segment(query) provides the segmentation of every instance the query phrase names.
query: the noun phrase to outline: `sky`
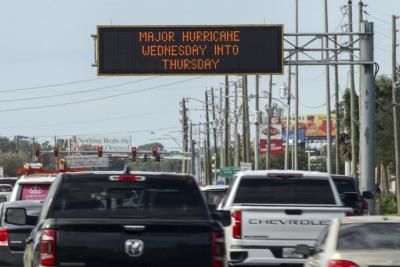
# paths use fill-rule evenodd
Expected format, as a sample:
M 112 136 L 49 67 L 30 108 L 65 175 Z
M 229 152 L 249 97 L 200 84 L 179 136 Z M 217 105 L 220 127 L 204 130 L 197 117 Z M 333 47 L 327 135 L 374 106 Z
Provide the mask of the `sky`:
M 163 142 L 169 150 L 178 148 L 181 140 L 180 103 L 183 97 L 204 100 L 204 91 L 212 87 L 217 88 L 223 86 L 224 76 L 188 76 L 98 77 L 96 68 L 91 66 L 94 62 L 94 47 L 90 34 L 95 34 L 97 25 L 191 25 L 284 24 L 284 33 L 292 33 L 295 29 L 295 0 L 251 0 L 247 1 L 229 0 L 204 0 L 200 1 L 160 0 L 143 1 L 129 0 L 16 0 L 10 1 L 0 0 L 2 6 L 0 13 L 0 135 L 10 137 L 17 135 L 35 137 L 41 140 L 53 140 L 54 136 L 85 135 L 132 136 L 133 146 L 151 142 Z M 375 60 L 380 66 L 380 74 L 391 74 L 391 14 L 400 15 L 400 0 L 365 0 L 365 17 L 375 24 Z M 326 112 L 324 66 L 315 67 L 301 66 L 299 70 L 300 114 L 319 113 Z M 299 4 L 299 32 L 320 32 L 324 31 L 323 0 L 301 0 Z M 340 31 L 347 21 L 340 8 L 348 2 L 343 0 L 328 0 L 329 31 Z M 203 104 L 190 99 L 187 105 L 191 122 L 196 123 L 204 121 Z M 273 96 L 279 98 L 279 89 L 287 80 L 287 74 L 274 76 Z M 348 67 L 342 66 L 339 73 L 339 85 L 342 93 L 348 82 Z M 357 0 L 353 2 L 354 26 L 358 30 L 358 9 Z M 263 75 L 260 79 L 261 92 L 267 90 L 269 76 Z M 254 76 L 249 76 L 249 92 L 254 93 Z M 254 100 L 250 100 L 250 113 L 254 112 Z M 230 81 L 236 81 L 239 76 L 229 76 Z M 261 107 L 265 106 L 267 99 L 261 98 Z M 332 81 L 331 90 L 335 87 Z

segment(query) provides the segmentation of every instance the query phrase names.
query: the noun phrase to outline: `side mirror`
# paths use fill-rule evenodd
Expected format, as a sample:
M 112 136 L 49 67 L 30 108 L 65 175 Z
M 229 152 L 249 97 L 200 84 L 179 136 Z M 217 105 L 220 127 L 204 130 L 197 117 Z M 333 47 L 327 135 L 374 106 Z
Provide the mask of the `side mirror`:
M 296 253 L 299 254 L 303 255 L 307 257 L 313 255 L 315 251 L 314 248 L 311 247 L 307 245 L 303 244 L 298 244 L 300 245 L 296 245 L 295 250 Z
M 222 210 L 217 210 L 213 212 L 212 213 L 212 218 L 217 221 L 221 223 L 224 226 L 229 226 L 231 223 L 231 215 L 230 211 Z
M 19 225 L 26 225 L 28 220 L 28 217 L 25 208 L 7 208 L 5 216 L 5 222 L 10 224 Z
M 371 191 L 365 191 L 363 192 L 362 193 L 362 197 L 366 199 L 373 199 L 373 195 Z
M 345 205 L 348 206 L 354 206 L 358 200 L 358 196 L 359 197 L 357 193 L 353 192 L 345 192 L 344 194 L 344 198 L 343 200 Z

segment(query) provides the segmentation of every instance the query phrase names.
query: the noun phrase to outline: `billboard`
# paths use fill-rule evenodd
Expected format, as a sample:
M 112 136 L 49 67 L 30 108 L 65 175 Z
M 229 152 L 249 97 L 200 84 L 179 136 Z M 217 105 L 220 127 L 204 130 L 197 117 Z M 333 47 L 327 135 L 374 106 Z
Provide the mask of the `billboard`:
M 326 114 L 307 114 L 309 115 L 299 116 L 298 121 L 299 139 L 304 137 L 300 136 L 303 131 L 305 135 L 304 138 L 309 141 L 316 140 L 322 140 L 326 137 L 327 133 L 327 121 Z M 331 114 L 331 136 L 335 138 L 336 132 L 336 118 L 335 114 Z M 291 118 L 289 134 L 290 135 L 295 126 L 295 121 L 294 123 L 295 118 Z M 283 131 L 284 133 L 287 126 L 286 122 L 287 122 L 286 118 L 282 118 L 282 123 Z M 283 135 L 283 139 L 285 138 Z
M 281 119 L 278 117 L 274 116 L 271 118 L 270 133 L 270 139 L 273 140 L 281 140 L 282 138 L 282 128 Z M 268 131 L 268 126 L 265 122 L 265 124 L 260 125 L 260 138 L 263 139 L 268 139 L 268 135 L 267 137 Z
M 73 136 L 70 140 L 71 151 L 80 152 L 96 152 L 98 146 L 102 146 L 104 152 L 131 152 L 131 136 Z
M 283 145 L 282 140 L 271 140 L 270 153 L 270 154 L 275 155 L 281 155 L 283 152 Z M 267 143 L 266 139 L 260 139 L 259 148 L 260 153 L 262 154 L 266 153 L 267 149 L 266 148 Z
M 100 158 L 96 155 L 70 155 L 72 156 L 67 156 L 65 157 L 67 164 L 68 168 L 88 168 L 105 167 L 109 167 L 109 158 L 107 157 L 102 157 Z
M 98 75 L 138 75 L 221 74 L 283 74 L 283 25 L 245 25 L 213 26 L 97 26 L 97 46 L 98 56 L 97 61 Z

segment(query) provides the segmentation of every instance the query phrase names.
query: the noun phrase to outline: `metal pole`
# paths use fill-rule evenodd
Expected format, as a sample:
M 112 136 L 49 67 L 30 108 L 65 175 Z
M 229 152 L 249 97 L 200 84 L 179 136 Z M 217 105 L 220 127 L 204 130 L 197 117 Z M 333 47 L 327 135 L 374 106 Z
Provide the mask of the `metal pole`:
M 243 110 L 242 119 L 242 141 L 243 147 L 242 152 L 243 150 L 243 155 L 242 160 L 245 162 L 249 161 L 248 160 L 247 156 L 248 154 L 247 149 L 248 151 L 247 142 L 247 122 L 246 117 L 247 113 L 246 112 L 247 92 L 247 77 L 245 74 L 243 77 L 242 84 L 243 88 L 242 93 L 242 112 Z
M 397 50 L 396 52 L 397 44 L 397 40 L 396 36 L 397 32 L 396 24 L 397 16 L 393 15 L 392 18 L 392 90 L 393 112 L 393 119 L 394 135 L 395 157 L 395 179 L 396 183 L 397 205 L 397 213 L 400 214 L 400 153 L 398 129 L 399 127 L 398 121 L 397 98 L 397 75 L 396 71 L 397 63 L 396 61 L 397 57 Z
M 194 175 L 195 175 L 196 170 L 195 169 L 195 158 L 196 154 L 195 149 L 195 143 L 196 145 L 195 139 L 193 135 L 193 126 L 191 122 L 189 128 L 190 133 L 191 147 L 191 174 Z
M 326 70 L 326 101 L 327 123 L 327 171 L 328 173 L 332 173 L 332 169 L 331 144 L 331 114 L 330 93 L 330 80 L 329 65 L 326 65 L 325 72 Z M 324 7 L 325 29 L 325 33 L 328 33 L 328 5 L 327 0 L 324 0 Z M 328 36 L 325 36 L 324 41 L 324 48 L 328 49 L 329 45 L 329 41 Z M 325 59 L 329 61 L 329 51 L 326 51 L 325 55 Z
M 186 103 L 185 98 L 182 98 L 182 131 L 183 135 L 182 146 L 182 151 L 184 155 L 184 157 L 187 151 L 187 126 L 186 107 Z M 182 172 L 185 173 L 187 172 L 186 166 L 186 162 L 184 159 L 182 162 Z
M 339 152 L 340 154 L 339 140 L 339 136 L 340 132 L 339 129 L 340 125 L 339 112 L 339 96 L 339 82 L 338 69 L 338 65 L 334 65 L 335 75 L 335 114 L 336 118 L 335 145 L 335 174 L 339 174 L 340 161 Z M 337 36 L 334 36 L 335 48 L 337 48 Z M 339 60 L 338 59 L 338 54 L 336 50 L 335 55 L 335 61 Z
M 224 155 L 224 128 L 223 109 L 223 97 L 222 88 L 219 88 L 219 110 L 220 134 L 220 167 L 225 167 L 226 165 L 226 163 Z
M 234 114 L 235 118 L 234 133 L 234 141 L 235 145 L 234 154 L 234 166 L 237 167 L 239 166 L 240 156 L 239 140 L 238 135 L 238 89 L 237 82 L 235 82 L 235 102 Z
M 224 114 L 224 162 L 225 166 L 229 166 L 230 165 L 229 160 L 230 140 L 229 131 L 229 83 L 228 75 L 225 75 L 225 90 L 224 99 L 225 103 Z
M 372 64 L 366 64 L 361 66 L 361 71 L 360 112 L 360 148 L 363 150 L 360 158 L 360 163 L 361 191 L 367 190 L 368 191 L 375 192 L 375 142 L 376 121 L 375 112 L 375 99 L 376 95 L 374 65 Z M 360 42 L 360 59 L 370 62 L 374 61 L 374 52 L 373 35 L 366 35 L 361 37 Z M 362 27 L 362 33 L 373 33 L 373 23 L 369 22 L 363 22 Z M 369 200 L 369 214 L 374 213 L 375 202 L 373 200 Z
M 216 169 L 219 169 L 219 159 L 218 155 L 217 138 L 217 127 L 218 123 L 216 119 L 215 107 L 214 88 L 211 88 L 211 103 L 212 109 L 213 127 L 213 133 L 214 145 L 214 149 Z
M 298 76 L 299 69 L 297 64 L 296 63 L 295 70 L 296 74 L 295 79 L 295 118 L 294 139 L 294 156 L 293 154 L 294 162 L 294 167 L 293 169 L 297 170 L 298 168 L 298 127 L 299 107 L 299 74 Z M 299 25 L 299 21 L 298 14 L 299 16 L 298 4 L 298 0 L 296 0 L 296 33 L 298 33 Z M 298 47 L 298 37 L 297 35 L 295 41 L 296 47 Z M 295 58 L 297 62 L 298 60 L 298 53 L 296 53 Z
M 205 94 L 206 116 L 206 162 L 208 164 L 204 165 L 206 166 L 205 173 L 206 182 L 207 184 L 211 184 L 211 162 L 210 143 L 210 128 L 209 123 L 210 125 L 209 116 L 209 110 L 208 93 L 206 89 Z
M 306 151 L 308 155 L 308 171 L 311 171 L 311 162 L 310 155 L 311 151 Z
M 201 181 L 201 156 L 202 152 L 201 147 L 201 133 L 200 124 L 198 124 L 198 140 L 197 145 L 198 143 L 197 154 L 197 169 L 196 174 L 198 181 Z
M 354 75 L 354 65 L 350 65 L 350 120 L 351 142 L 351 175 L 355 177 L 357 176 L 357 168 L 358 156 L 356 152 L 356 128 L 355 105 L 357 105 L 356 100 L 355 86 Z M 352 0 L 348 0 L 348 16 L 349 32 L 353 32 L 352 4 Z M 353 48 L 353 37 L 351 34 L 349 37 L 350 48 Z M 350 61 L 353 62 L 354 60 L 354 56 L 352 52 L 350 52 Z
M 287 119 L 286 124 L 285 151 L 285 156 L 284 169 L 287 170 L 289 169 L 289 141 L 290 121 L 290 115 L 291 95 L 291 66 L 289 66 L 288 77 L 287 99 Z
M 259 128 L 260 120 L 259 101 L 259 75 L 256 75 L 256 83 L 255 102 L 255 136 L 254 155 L 255 156 L 254 158 L 255 162 L 254 169 L 257 170 L 259 169 Z
M 245 94 L 245 102 L 244 104 L 246 108 L 245 109 L 245 118 L 244 118 L 246 122 L 245 125 L 246 133 L 245 131 L 246 137 L 245 143 L 246 145 L 246 162 L 250 162 L 251 161 L 250 150 L 250 133 L 249 114 L 248 95 L 248 78 L 246 74 L 245 76 L 245 89 L 246 87 Z
M 266 152 L 266 168 L 267 170 L 270 169 L 271 157 L 270 155 L 271 151 L 271 141 L 270 130 L 271 126 L 272 108 L 272 93 L 273 79 L 271 74 L 270 76 L 269 83 L 268 100 L 267 119 L 267 133 Z

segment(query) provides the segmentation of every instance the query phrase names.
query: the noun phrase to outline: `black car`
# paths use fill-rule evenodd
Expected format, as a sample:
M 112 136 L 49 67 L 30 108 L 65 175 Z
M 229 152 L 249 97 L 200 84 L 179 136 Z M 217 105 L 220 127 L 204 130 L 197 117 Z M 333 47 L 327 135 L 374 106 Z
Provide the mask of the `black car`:
M 341 199 L 346 206 L 353 208 L 354 215 L 365 215 L 368 211 L 368 203 L 366 199 L 372 198 L 372 193 L 368 191 L 364 192 L 360 194 L 358 183 L 355 177 L 342 175 L 332 175 L 332 178 L 335 184 Z M 347 195 L 351 194 L 354 200 L 345 202 L 345 197 L 346 193 Z
M 0 266 L 23 266 L 23 254 L 25 247 L 25 240 L 29 235 L 37 221 L 43 203 L 36 201 L 16 201 L 12 202 L 0 203 Z

